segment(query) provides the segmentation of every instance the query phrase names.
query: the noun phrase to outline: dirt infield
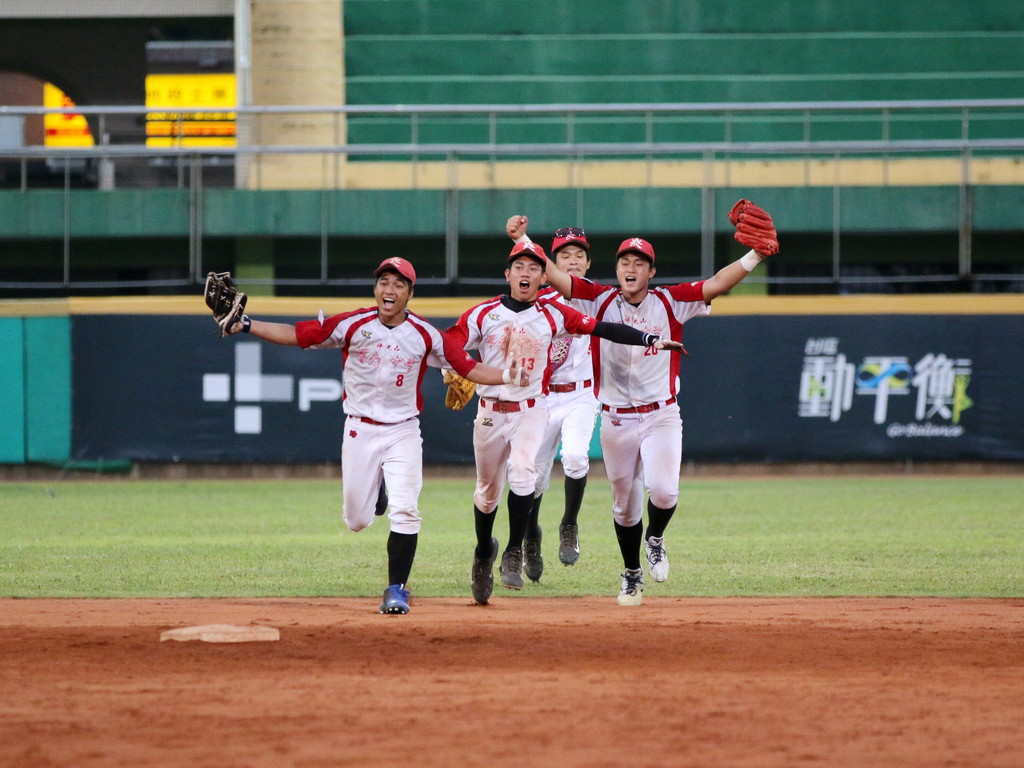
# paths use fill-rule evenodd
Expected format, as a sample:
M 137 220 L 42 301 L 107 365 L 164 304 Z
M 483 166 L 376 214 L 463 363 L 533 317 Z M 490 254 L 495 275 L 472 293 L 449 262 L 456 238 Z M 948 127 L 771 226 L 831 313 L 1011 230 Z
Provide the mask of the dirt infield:
M 649 598 L 642 608 L 619 608 L 612 598 L 529 598 L 498 596 L 485 608 L 463 599 L 417 599 L 409 616 L 380 616 L 372 599 L 127 600 L 0 600 L 0 765 L 20 768 L 70 766 L 310 767 L 317 766 L 586 766 L 592 768 L 859 766 L 1024 766 L 1024 600 L 866 599 L 709 599 Z M 269 625 L 281 630 L 278 642 L 231 644 L 159 642 L 162 630 L 211 623 Z

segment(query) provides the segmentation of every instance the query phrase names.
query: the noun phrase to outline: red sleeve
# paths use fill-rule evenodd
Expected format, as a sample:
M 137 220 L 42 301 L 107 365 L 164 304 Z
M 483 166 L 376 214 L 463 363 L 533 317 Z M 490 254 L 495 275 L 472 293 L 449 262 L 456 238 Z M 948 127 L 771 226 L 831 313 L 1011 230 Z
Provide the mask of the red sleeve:
M 465 378 L 476 365 L 476 361 L 463 349 L 464 341 L 459 342 L 458 324 L 446 330 L 441 332 L 443 343 L 443 355 L 446 360 L 459 375 Z M 465 339 L 464 332 L 460 338 Z
M 468 341 L 468 316 L 472 309 L 463 313 L 458 319 L 454 325 L 444 331 L 445 339 L 446 346 L 449 339 L 461 349 Z
M 365 320 L 371 320 L 376 316 L 377 308 L 366 308 L 332 316 L 321 321 L 317 320 L 301 321 L 295 325 L 297 339 L 300 347 L 306 348 L 326 342 L 331 336 L 339 324 L 346 320 L 355 316 L 366 315 Z
M 611 287 L 602 285 L 585 278 L 577 276 L 572 276 L 572 281 L 571 298 L 575 299 L 594 300 L 603 293 L 611 289 Z
M 546 302 L 545 306 L 551 309 L 561 312 L 565 320 L 565 327 L 568 332 L 574 334 L 591 334 L 596 326 L 598 321 L 594 318 L 584 314 L 572 307 L 559 302 Z
M 704 301 L 703 288 L 704 280 L 694 282 L 676 284 L 667 287 L 667 290 L 674 300 L 679 301 Z

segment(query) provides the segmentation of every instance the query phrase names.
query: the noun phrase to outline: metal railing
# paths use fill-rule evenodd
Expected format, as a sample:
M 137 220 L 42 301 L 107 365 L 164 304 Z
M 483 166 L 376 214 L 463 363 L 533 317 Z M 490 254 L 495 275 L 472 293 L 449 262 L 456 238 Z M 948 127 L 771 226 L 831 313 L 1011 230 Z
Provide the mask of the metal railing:
M 43 185 L 70 191 L 75 186 L 100 189 L 172 187 L 189 191 L 189 266 L 182 283 L 200 282 L 205 273 L 202 258 L 204 190 L 216 187 L 267 188 L 263 161 L 276 156 L 319 156 L 323 171 L 313 189 L 344 189 L 347 176 L 379 166 L 382 160 L 406 169 L 406 189 L 426 188 L 432 183 L 447 193 L 444 220 L 446 274 L 435 283 L 474 282 L 459 275 L 458 192 L 471 187 L 463 180 L 458 168 L 475 163 L 491 169 L 483 178 L 498 179 L 496 169 L 529 159 L 577 168 L 589 163 L 628 162 L 638 169 L 638 177 L 655 186 L 656 171 L 667 162 L 692 164 L 705 209 L 701 217 L 701 269 L 707 275 L 714 267 L 715 228 L 707 205 L 715 189 L 730 185 L 730 169 L 749 160 L 783 162 L 791 175 L 782 185 L 830 186 L 836 191 L 829 276 L 757 277 L 753 281 L 792 283 L 954 282 L 973 275 L 971 190 L 978 165 L 995 158 L 1012 166 L 1024 158 L 1024 98 L 990 100 L 678 104 L 398 105 L 323 107 L 251 107 L 235 109 L 239 143 L 229 147 L 186 146 L 185 125 L 190 117 L 206 114 L 223 116 L 223 109 L 196 108 L 172 116 L 178 125 L 176 146 L 146 146 L 146 119 L 157 110 L 140 106 L 48 108 L 0 106 L 0 120 L 58 114 L 85 114 L 99 143 L 92 147 L 0 146 L 0 186 L 25 192 Z M 953 227 L 959 235 L 959 262 L 955 274 L 897 276 L 844 275 L 840 247 L 840 190 L 852 182 L 814 180 L 809 170 L 814 163 L 832 164 L 865 159 L 878 161 L 877 185 L 888 186 L 893 163 L 944 160 L 962 194 Z M 287 143 L 288 131 L 267 122 L 283 116 L 326 119 L 331 140 L 312 145 Z M 266 282 L 306 285 L 364 284 L 365 278 L 328 278 L 328 230 L 324 226 L 319 279 Z M 73 235 L 65 208 L 63 287 L 85 286 L 70 280 Z M 588 134 L 641 132 L 641 140 L 585 141 Z M 504 140 L 536 128 L 540 120 L 543 141 Z M 982 275 L 987 281 L 1021 281 L 1019 272 Z M 164 278 L 138 281 L 138 287 L 177 284 Z M 832 139 L 843 124 L 861 138 Z M 397 138 L 389 142 L 358 140 L 382 132 Z M 0 287 L 40 287 L 39 282 L 0 282 Z M 431 175 L 419 171 L 432 163 L 449 170 Z M 685 140 L 689 135 L 715 133 L 714 139 Z M 439 141 L 427 139 L 455 135 L 471 140 Z

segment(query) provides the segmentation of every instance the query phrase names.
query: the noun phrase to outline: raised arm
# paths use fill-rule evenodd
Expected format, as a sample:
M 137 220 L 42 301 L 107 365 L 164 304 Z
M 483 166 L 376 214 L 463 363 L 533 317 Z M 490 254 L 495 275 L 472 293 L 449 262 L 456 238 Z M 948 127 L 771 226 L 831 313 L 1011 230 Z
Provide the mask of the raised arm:
M 572 277 L 560 269 L 551 258 L 546 258 L 545 275 L 545 281 L 566 298 L 571 298 Z M 517 243 L 531 240 L 527 235 L 528 217 L 521 215 L 513 215 L 506 221 L 506 233 Z
M 703 295 L 706 302 L 718 296 L 728 292 L 742 281 L 763 258 L 778 253 L 779 247 L 776 229 L 770 215 L 758 206 L 749 201 L 741 199 L 729 213 L 729 219 L 736 227 L 735 240 L 753 249 L 740 259 L 724 267 L 712 277 L 703 282 Z

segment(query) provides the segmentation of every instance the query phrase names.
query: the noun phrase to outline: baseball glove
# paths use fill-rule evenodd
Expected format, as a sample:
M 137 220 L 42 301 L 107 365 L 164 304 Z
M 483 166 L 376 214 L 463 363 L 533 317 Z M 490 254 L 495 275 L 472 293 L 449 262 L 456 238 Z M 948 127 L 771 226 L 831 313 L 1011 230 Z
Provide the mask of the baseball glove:
M 461 410 L 469 401 L 473 396 L 475 392 L 476 384 L 451 371 L 445 370 L 443 373 L 443 382 L 448 387 L 445 400 L 445 406 L 452 410 Z
M 729 213 L 729 219 L 736 228 L 734 238 L 742 244 L 752 249 L 762 256 L 774 255 L 779 252 L 779 246 L 777 233 L 770 215 L 760 207 L 745 199 L 740 199 Z
M 229 272 L 216 273 L 211 271 L 207 276 L 205 288 L 205 301 L 213 313 L 214 318 L 219 328 L 219 338 L 232 334 L 231 330 L 234 325 L 241 321 L 247 300 L 246 294 L 238 290 L 234 285 Z

